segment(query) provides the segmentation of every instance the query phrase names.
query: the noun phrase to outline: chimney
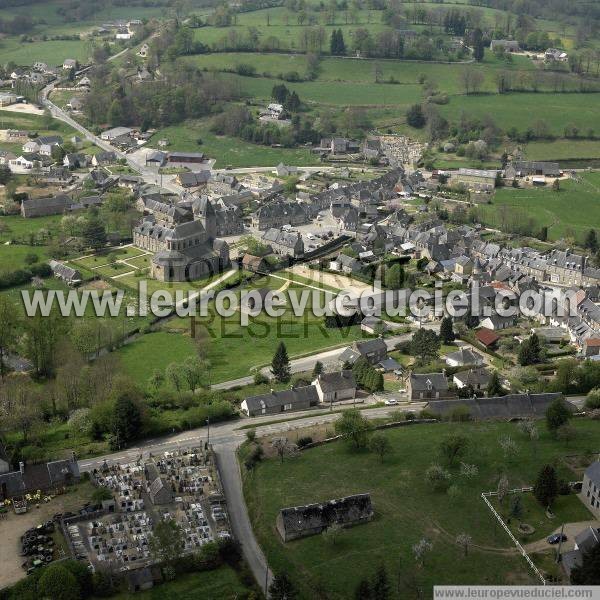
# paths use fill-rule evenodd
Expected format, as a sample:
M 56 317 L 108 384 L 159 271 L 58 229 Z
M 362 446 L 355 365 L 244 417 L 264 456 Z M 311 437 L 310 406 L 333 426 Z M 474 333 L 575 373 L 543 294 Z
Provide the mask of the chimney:
M 22 461 L 20 461 L 19 464 L 19 470 L 21 474 L 23 474 L 25 469 L 25 463 Z
M 446 370 L 444 367 L 442 370 L 442 374 L 443 374 L 445 378 L 446 375 Z

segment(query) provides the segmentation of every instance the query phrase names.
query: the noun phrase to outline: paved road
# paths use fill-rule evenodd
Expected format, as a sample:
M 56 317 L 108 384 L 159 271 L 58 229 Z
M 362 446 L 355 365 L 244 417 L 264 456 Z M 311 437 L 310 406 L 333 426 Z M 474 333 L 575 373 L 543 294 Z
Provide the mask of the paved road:
M 217 424 L 210 427 L 210 442 L 215 453 L 226 497 L 233 532 L 242 546 L 244 556 L 256 580 L 264 590 L 265 580 L 268 586 L 271 581 L 271 574 L 264 555 L 254 535 L 243 495 L 241 476 L 236 454 L 236 450 L 245 437 L 246 430 L 239 428 L 246 423 L 256 424 L 258 435 L 288 432 L 298 428 L 330 422 L 338 418 L 339 414 L 323 409 L 305 412 L 307 417 L 289 422 L 265 424 L 273 420 L 273 415 L 240 421 L 235 421 Z M 206 427 L 158 439 L 144 441 L 140 446 L 94 458 L 79 461 L 80 471 L 90 471 L 105 464 L 122 463 L 146 458 L 149 453 L 156 454 L 177 449 L 196 446 L 208 440 L 208 431 Z M 399 408 L 400 407 L 365 409 L 361 413 L 369 418 L 382 417 Z M 411 410 L 422 408 L 422 404 L 413 404 Z M 292 418 L 298 417 L 298 413 L 293 413 Z
M 43 89 L 40 96 L 42 105 L 50 110 L 53 117 L 66 123 L 83 135 L 86 140 L 90 141 L 105 151 L 115 152 L 118 158 L 126 160 L 128 165 L 134 170 L 138 172 L 143 179 L 148 183 L 157 185 L 161 185 L 161 177 L 153 170 L 140 163 L 136 162 L 133 158 L 114 147 L 111 144 L 97 136 L 71 117 L 68 113 L 53 103 L 48 97 L 54 88 L 56 82 L 52 82 Z M 167 190 L 176 194 L 181 194 L 184 190 L 173 182 L 174 176 L 162 176 L 162 187 Z
M 295 373 L 311 371 L 314 367 L 316 362 L 321 362 L 325 367 L 337 365 L 340 355 L 346 348 L 352 344 L 352 340 L 349 340 L 347 345 L 326 350 L 304 357 L 290 360 L 291 373 Z M 225 390 L 253 383 L 253 375 L 226 381 L 214 384 L 210 387 L 213 389 Z M 403 334 L 391 336 L 384 338 L 388 350 L 392 350 L 398 344 L 409 340 L 413 336 L 413 331 Z M 439 330 L 439 323 L 425 323 L 422 328 Z M 260 372 L 267 377 L 271 377 L 270 367 L 266 366 L 260 369 Z M 390 322 L 389 325 L 396 326 L 396 324 Z

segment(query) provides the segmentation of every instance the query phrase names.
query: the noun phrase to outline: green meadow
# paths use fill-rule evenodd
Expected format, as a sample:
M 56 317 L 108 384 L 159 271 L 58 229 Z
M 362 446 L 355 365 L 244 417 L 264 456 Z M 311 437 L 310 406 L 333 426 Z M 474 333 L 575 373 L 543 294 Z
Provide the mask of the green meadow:
M 553 191 L 549 186 L 541 188 L 513 189 L 508 187 L 498 189 L 490 205 L 482 205 L 478 207 L 478 212 L 485 222 L 492 226 L 500 226 L 504 207 L 508 207 L 513 215 L 518 212 L 524 218 L 533 219 L 540 228 L 544 226 L 548 227 L 548 236 L 550 240 L 556 240 L 565 236 L 574 237 L 580 243 L 591 227 L 596 227 L 600 221 L 600 172 L 581 174 L 578 181 L 571 180 L 561 181 L 560 192 Z
M 245 495 L 255 532 L 273 570 L 287 572 L 297 586 L 300 599 L 313 598 L 316 589 L 322 597 L 338 600 L 355 597 L 355 589 L 362 579 L 372 577 L 379 566 L 385 565 L 391 581 L 391 598 L 431 597 L 432 585 L 455 585 L 534 584 L 538 582 L 480 497 L 482 491 L 496 490 L 500 474 L 505 473 L 512 488 L 532 485 L 541 466 L 548 463 L 557 465 L 559 477 L 574 481 L 578 478 L 562 461 L 565 456 L 583 453 L 598 435 L 598 424 L 590 420 L 579 420 L 573 423 L 577 431 L 576 440 L 567 445 L 552 438 L 540 422 L 540 436 L 535 452 L 514 423 L 455 423 L 411 426 L 382 431 L 392 447 L 382 462 L 376 454 L 363 450 L 353 450 L 346 442 L 339 441 L 301 452 L 298 457 L 285 459 L 282 464 L 278 458 L 264 459 L 244 480 Z M 334 543 L 319 534 L 283 544 L 275 528 L 276 515 L 281 508 L 323 501 L 364 492 L 370 492 L 375 513 L 372 522 L 341 530 Z M 539 528 L 534 535 L 519 541 L 527 543 L 542 539 L 563 522 L 583 521 L 592 517 L 575 495 L 560 498 L 553 507 L 557 518 L 549 523 L 537 506 L 526 499 L 523 520 L 531 519 Z M 466 453 L 449 468 L 451 476 L 450 492 L 433 491 L 423 475 L 432 463 L 445 464 L 439 453 L 440 439 L 452 434 L 465 435 L 469 441 Z M 421 567 L 417 565 L 412 549 L 424 537 L 433 544 Z M 506 458 L 498 441 L 509 435 L 517 446 L 516 456 Z M 459 461 L 475 465 L 479 471 L 471 480 L 459 474 Z M 460 533 L 471 535 L 472 541 L 467 556 L 455 540 Z M 415 586 L 424 588 L 424 595 L 415 595 Z M 248 450 L 246 445 L 242 451 L 242 459 Z

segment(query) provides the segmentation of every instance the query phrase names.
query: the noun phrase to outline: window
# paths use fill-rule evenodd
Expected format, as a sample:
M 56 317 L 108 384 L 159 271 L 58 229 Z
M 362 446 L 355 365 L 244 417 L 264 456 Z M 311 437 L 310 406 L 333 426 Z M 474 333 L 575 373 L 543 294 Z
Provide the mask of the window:
M 285 411 L 293 409 L 292 408 L 292 404 L 290 403 L 291 404 L 286 404 L 283 406 L 283 410 Z

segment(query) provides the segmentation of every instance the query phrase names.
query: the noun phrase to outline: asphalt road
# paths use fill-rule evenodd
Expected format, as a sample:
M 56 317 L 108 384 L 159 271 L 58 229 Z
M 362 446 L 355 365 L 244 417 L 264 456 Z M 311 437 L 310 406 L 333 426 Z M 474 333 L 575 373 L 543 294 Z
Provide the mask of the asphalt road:
M 241 544 L 244 556 L 256 580 L 260 586 L 267 589 L 272 580 L 272 575 L 264 555 L 254 535 L 244 499 L 240 469 L 237 459 L 236 450 L 246 436 L 246 430 L 239 428 L 248 423 L 256 424 L 257 434 L 286 433 L 298 428 L 330 422 L 338 418 L 339 414 L 325 409 L 319 409 L 305 413 L 307 417 L 288 422 L 266 424 L 274 419 L 273 415 L 216 424 L 210 427 L 210 443 L 214 450 L 226 498 L 232 530 L 236 538 Z M 121 463 L 146 459 L 150 453 L 155 454 L 196 446 L 208 441 L 208 429 L 205 427 L 157 439 L 144 441 L 140 446 L 94 458 L 79 461 L 80 471 L 91 471 L 102 466 L 105 462 L 110 465 L 117 462 Z M 384 408 L 365 409 L 361 413 L 369 418 L 382 417 L 399 406 Z M 294 413 L 291 418 L 297 419 L 300 413 Z M 412 409 L 419 409 L 422 405 L 413 405 Z
M 53 117 L 58 119 L 66 123 L 83 135 L 86 140 L 90 141 L 105 151 L 115 152 L 119 159 L 125 159 L 130 167 L 139 173 L 142 178 L 148 183 L 157 185 L 161 185 L 161 178 L 155 171 L 135 161 L 129 156 L 94 134 L 75 120 L 66 112 L 48 99 L 48 96 L 54 88 L 55 83 L 53 81 L 43 89 L 41 93 L 41 102 L 43 106 L 49 109 Z M 173 183 L 173 176 L 162 176 L 162 187 L 176 194 L 180 194 L 184 191 L 181 187 Z

